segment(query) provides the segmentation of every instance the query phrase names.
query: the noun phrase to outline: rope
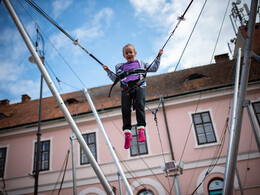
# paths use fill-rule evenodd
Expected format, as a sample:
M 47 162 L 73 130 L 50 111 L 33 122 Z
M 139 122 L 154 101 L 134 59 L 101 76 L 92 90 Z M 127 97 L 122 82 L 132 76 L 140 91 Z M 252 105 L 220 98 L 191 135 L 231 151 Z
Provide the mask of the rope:
M 194 32 L 200 18 L 207 2 L 207 0 L 205 0 L 205 1 L 201 10 L 197 19 L 193 28 L 187 41 L 180 57 L 178 61 L 174 71 L 168 83 L 164 92 L 163 93 L 162 99 L 163 98 L 164 98 L 173 79 L 173 77 L 177 69 L 184 54 L 184 51 L 185 53 L 187 47 Z M 161 103 L 161 101 L 158 106 L 159 109 Z
M 56 27 L 70 39 L 74 42 L 77 40 L 74 39 L 61 27 L 45 12 L 33 1 L 31 0 L 24 0 L 30 5 L 39 13 L 44 17 Z
M 160 143 L 160 145 L 163 157 L 164 164 L 166 164 L 165 155 L 164 154 L 162 142 L 159 129 L 157 117 L 156 112 L 154 114 L 154 119 L 156 123 L 157 130 L 158 136 Z M 167 177 L 167 178 L 170 190 L 171 192 L 171 187 L 170 186 L 171 186 L 169 181 L 169 177 Z
M 250 170 L 249 165 L 249 161 L 251 149 L 252 144 L 253 132 L 251 132 L 251 137 L 250 141 L 251 139 L 249 146 L 248 156 L 246 166 L 246 171 L 243 184 L 243 188 L 244 188 L 246 183 L 248 171 Z
M 136 176 L 134 176 L 133 172 L 129 167 L 126 162 L 122 157 L 117 151 L 116 149 L 115 151 L 116 153 L 119 158 L 123 163 L 123 165 L 128 172 L 129 174 L 130 172 L 130 176 L 131 175 L 134 180 L 135 178 L 135 182 L 136 180 L 142 187 L 146 189 L 145 183 L 144 185 Z M 137 188 L 139 187 L 137 187 L 132 184 L 130 184 L 134 189 Z M 137 191 L 139 191 L 138 189 Z
M 64 160 L 64 162 L 62 166 L 62 170 L 61 168 L 62 171 L 64 166 L 66 170 L 68 160 L 68 156 L 70 149 L 68 149 L 68 151 Z M 61 176 L 61 171 L 57 179 L 56 183 L 52 192 L 51 195 L 53 195 L 57 185 L 58 185 L 59 180 Z M 63 176 L 63 178 L 65 174 L 64 172 Z
M 224 22 L 228 9 L 230 2 L 230 0 L 229 0 L 225 11 L 223 19 L 221 25 L 218 35 L 214 48 L 210 62 L 211 63 L 212 63 L 212 59 L 213 60 L 217 45 L 218 41 L 219 41 L 220 35 L 221 34 Z
M 187 12 L 194 0 L 191 0 L 188 6 L 184 12 L 183 15 L 178 18 L 179 20 L 177 24 L 174 29 L 165 43 L 162 48 L 163 50 L 164 48 L 170 39 L 173 35 L 178 26 L 179 26 L 180 22 L 184 20 L 184 16 L 185 16 Z
M 65 167 L 62 179 L 58 193 L 58 195 L 59 195 L 62 188 L 62 187 L 64 180 L 67 168 L 68 161 L 69 157 L 70 150 L 69 149 L 66 156 L 66 160 Z
M 173 30 L 169 36 L 165 43 L 162 47 L 163 50 L 165 46 L 166 46 L 170 39 L 171 38 L 178 27 L 180 23 L 180 22 L 184 20 L 184 16 L 185 16 L 187 12 L 194 0 L 191 0 L 188 6 L 184 12 L 183 15 L 178 18 L 179 21 L 178 22 Z M 150 68 L 152 64 L 153 64 L 156 59 L 156 57 L 151 64 L 150 64 L 146 70 L 146 73 Z
M 92 54 L 82 46 L 78 43 L 78 39 L 76 39 L 76 40 L 60 26 L 45 12 L 32 0 L 24 0 L 31 6 L 39 13 L 50 22 L 56 27 L 72 41 L 73 41 L 74 44 L 78 46 L 84 51 L 91 57 L 101 65 L 105 65 L 101 62 Z
M 180 159 L 181 162 L 187 145 L 189 136 L 192 128 L 192 124 L 191 122 L 188 134 L 186 138 L 184 146 Z M 201 91 L 195 110 L 195 113 L 197 113 L 198 107 L 201 99 L 202 93 Z
M 186 43 L 181 55 L 173 72 L 172 76 L 171 76 L 169 81 L 166 86 L 166 89 L 162 92 L 158 95 L 160 96 L 162 94 L 163 94 L 161 98 L 160 97 L 160 101 L 157 108 L 155 112 L 156 113 L 157 113 L 162 102 L 161 101 L 165 96 L 167 91 L 168 91 L 171 83 L 173 79 L 173 75 L 174 76 L 177 69 L 184 54 L 184 52 L 185 52 L 189 42 L 193 34 L 199 20 L 201 16 L 205 6 L 207 2 L 207 0 L 205 0 L 205 1 L 202 8 L 196 21 L 194 26 Z M 193 1 L 192 0 L 188 7 L 185 11 L 184 13 L 185 15 L 187 11 Z M 151 65 L 147 68 L 147 70 L 149 69 Z M 173 33 L 175 31 L 174 29 Z M 168 40 L 167 41 L 168 43 Z M 155 59 L 154 60 L 155 62 Z

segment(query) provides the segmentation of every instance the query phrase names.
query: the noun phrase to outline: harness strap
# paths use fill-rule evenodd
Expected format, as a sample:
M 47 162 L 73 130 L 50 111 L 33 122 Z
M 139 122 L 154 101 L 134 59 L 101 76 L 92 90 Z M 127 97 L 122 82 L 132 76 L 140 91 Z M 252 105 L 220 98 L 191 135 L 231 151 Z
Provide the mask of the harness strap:
M 145 79 L 146 74 L 146 70 L 144 69 L 130 69 L 132 70 L 125 71 L 116 75 L 117 77 L 113 84 L 112 85 L 109 92 L 109 96 L 107 97 L 110 97 L 110 95 L 114 86 L 121 80 L 130 75 L 137 74 L 143 74 Z M 138 86 L 139 87 L 143 82 Z M 137 84 L 140 80 L 136 83 Z M 143 80 L 142 78 L 141 80 Z
M 121 82 L 121 86 L 122 90 L 126 92 L 128 95 L 132 94 L 145 82 L 145 78 L 144 78 L 142 79 L 141 79 L 138 81 L 132 86 L 131 87 L 126 83 L 122 81 Z

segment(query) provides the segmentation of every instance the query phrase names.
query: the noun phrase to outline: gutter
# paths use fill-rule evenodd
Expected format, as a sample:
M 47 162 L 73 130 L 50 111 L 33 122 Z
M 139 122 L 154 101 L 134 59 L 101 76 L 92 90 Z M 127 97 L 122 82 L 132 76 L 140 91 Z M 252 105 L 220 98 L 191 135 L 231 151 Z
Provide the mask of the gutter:
M 193 95 L 197 93 L 206 92 L 217 90 L 220 90 L 229 88 L 233 86 L 234 85 L 230 84 L 228 85 L 222 86 L 224 85 L 208 88 L 202 90 L 198 90 L 190 91 L 185 93 L 181 93 L 173 95 L 168 96 L 163 99 L 170 99 L 182 96 Z M 37 126 L 37 121 L 29 123 L 13 126 L 8 127 L 0 128 L 0 132 L 2 131 L 24 127 L 29 128 L 35 126 Z M 58 118 L 45 119 L 47 120 L 42 120 L 43 125 L 44 124 L 57 121 L 65 121 L 65 118 L 63 117 L 56 117 Z M 93 113 L 90 111 L 86 112 L 80 113 L 71 116 L 75 119 L 85 116 L 90 115 Z M 121 107 L 122 106 L 116 106 L 112 107 L 103 109 L 96 110 L 101 113 L 105 111 L 109 111 L 117 109 Z M 248 84 L 258 84 L 260 80 L 259 78 L 254 80 L 248 81 Z M 160 100 L 159 98 L 156 98 L 147 100 L 146 99 L 146 103 L 150 103 L 155 102 Z M 165 119 L 167 123 L 166 117 L 165 115 Z

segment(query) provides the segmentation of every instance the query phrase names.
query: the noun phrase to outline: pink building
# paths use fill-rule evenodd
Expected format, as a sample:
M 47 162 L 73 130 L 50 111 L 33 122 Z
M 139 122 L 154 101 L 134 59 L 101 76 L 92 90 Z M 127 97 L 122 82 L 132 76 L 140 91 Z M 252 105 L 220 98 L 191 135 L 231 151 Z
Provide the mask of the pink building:
M 122 125 L 120 103 L 120 87 L 116 86 L 110 98 L 106 97 L 111 85 L 89 89 L 90 93 L 107 133 L 134 194 L 154 194 L 158 195 L 175 194 L 176 189 L 173 183 L 172 171 L 167 178 L 161 166 L 173 161 L 184 163 L 183 170 L 178 171 L 179 186 L 182 194 L 221 194 L 223 184 L 229 135 L 232 104 L 235 60 L 229 60 L 228 54 L 215 56 L 216 63 L 175 72 L 172 80 L 172 73 L 148 77 L 146 118 L 147 122 L 146 132 L 147 142 L 137 143 L 135 137 L 132 141 L 132 147 L 128 150 L 123 149 L 124 137 L 121 129 Z M 23 95 L 20 103 L 10 105 L 8 100 L 0 100 L 0 189 L 2 194 L 34 194 L 34 176 L 35 150 L 37 138 L 39 100 L 31 100 L 28 95 Z M 55 101 L 53 97 L 43 98 L 41 130 L 40 167 L 38 192 L 42 195 L 57 194 L 62 183 L 60 194 L 67 195 L 73 194 L 72 160 L 71 154 L 72 148 L 70 139 L 72 132 Z M 120 183 L 122 183 L 123 194 L 127 194 L 125 187 L 118 177 L 118 171 L 111 156 L 101 132 L 92 113 L 89 105 L 82 91 L 62 95 L 62 96 L 95 158 L 116 194 L 120 194 Z M 241 183 L 244 193 L 248 195 L 260 194 L 260 156 L 246 109 L 243 118 L 239 149 L 237 159 L 237 169 L 240 174 L 235 176 L 233 194 L 240 194 L 239 182 Z M 77 194 L 81 195 L 94 194 L 106 194 L 105 191 L 76 140 L 74 142 Z M 260 62 L 252 58 L 246 99 L 251 101 L 254 111 L 254 116 L 260 125 Z M 259 30 L 260 24 L 256 24 L 254 52 L 260 56 L 259 37 Z M 133 124 L 136 124 L 135 113 L 132 117 Z M 133 135 L 137 134 L 135 125 L 132 130 Z M 161 93 L 166 92 L 163 99 L 159 99 Z

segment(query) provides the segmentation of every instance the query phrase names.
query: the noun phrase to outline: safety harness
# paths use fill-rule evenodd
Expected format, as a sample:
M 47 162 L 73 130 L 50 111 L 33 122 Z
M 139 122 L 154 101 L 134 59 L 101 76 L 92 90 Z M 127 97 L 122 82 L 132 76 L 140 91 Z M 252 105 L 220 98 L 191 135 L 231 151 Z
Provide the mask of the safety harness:
M 117 77 L 113 84 L 112 85 L 109 92 L 109 98 L 110 96 L 110 95 L 114 86 L 120 81 L 121 85 L 120 85 L 123 91 L 125 91 L 128 95 L 132 94 L 145 82 L 147 70 L 143 69 L 130 69 L 132 70 L 125 71 L 120 73 L 116 75 Z M 143 77 L 139 80 L 132 86 L 130 86 L 125 82 L 121 80 L 128 76 L 133 74 L 136 75 L 143 75 Z

